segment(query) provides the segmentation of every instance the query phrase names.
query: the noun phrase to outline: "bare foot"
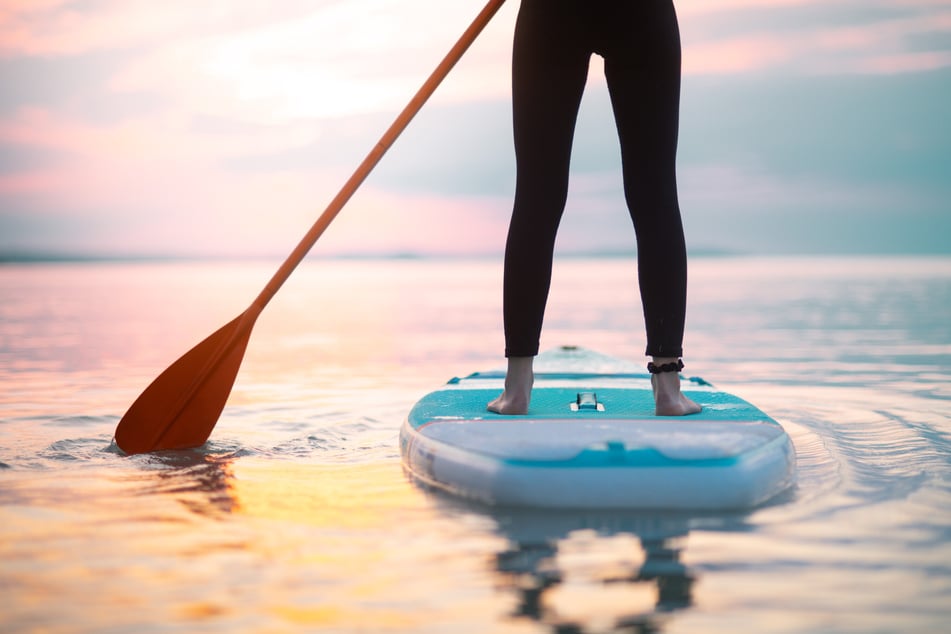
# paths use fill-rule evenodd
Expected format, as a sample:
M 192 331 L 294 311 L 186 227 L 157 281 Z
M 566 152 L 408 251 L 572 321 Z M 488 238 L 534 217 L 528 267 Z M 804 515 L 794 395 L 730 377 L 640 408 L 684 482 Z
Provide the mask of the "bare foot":
M 522 415 L 527 414 L 529 406 L 533 381 L 533 363 L 534 357 L 509 357 L 503 393 L 487 405 L 488 410 L 499 414 L 510 415 Z
M 678 372 L 665 372 L 657 374 L 651 374 L 651 380 L 655 402 L 655 414 L 659 416 L 681 416 L 698 413 L 703 410 L 701 406 L 681 393 L 681 380 Z M 658 365 L 669 362 L 669 360 L 655 359 L 654 363 Z

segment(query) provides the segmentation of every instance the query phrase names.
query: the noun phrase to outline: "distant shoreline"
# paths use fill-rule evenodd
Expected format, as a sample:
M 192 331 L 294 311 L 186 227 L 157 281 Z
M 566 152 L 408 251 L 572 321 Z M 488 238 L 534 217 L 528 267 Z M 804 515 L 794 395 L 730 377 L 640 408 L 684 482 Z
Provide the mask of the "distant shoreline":
M 185 261 L 204 261 L 210 259 L 203 257 L 151 256 L 139 255 L 108 255 L 86 254 L 38 253 L 0 253 L 0 265 L 15 264 L 52 264 L 67 263 L 71 264 L 92 263 L 134 263 L 138 262 L 151 263 Z
M 263 262 L 280 263 L 284 258 L 272 255 L 174 255 L 165 254 L 151 255 L 87 254 L 28 252 L 0 252 L 0 265 L 59 264 L 209 263 L 220 262 Z M 941 252 L 893 252 L 883 253 L 865 252 L 843 253 L 762 253 L 707 249 L 695 249 L 688 252 L 688 257 L 700 259 L 733 258 L 942 258 L 951 257 L 951 253 Z M 495 260 L 502 261 L 503 255 L 499 253 L 477 254 L 463 254 L 383 253 L 377 254 L 343 253 L 339 254 L 311 254 L 306 259 L 310 261 L 398 261 Z M 617 259 L 634 258 L 637 252 L 631 251 L 580 252 L 555 253 L 556 259 Z

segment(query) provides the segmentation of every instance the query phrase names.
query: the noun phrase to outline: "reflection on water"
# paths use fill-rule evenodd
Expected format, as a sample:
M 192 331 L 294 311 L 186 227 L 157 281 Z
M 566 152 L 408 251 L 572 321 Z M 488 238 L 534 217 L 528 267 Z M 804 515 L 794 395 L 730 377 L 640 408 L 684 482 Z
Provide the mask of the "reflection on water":
M 427 491 L 394 474 L 394 464 L 325 465 L 209 456 L 195 451 L 159 453 L 141 460 L 141 471 L 123 481 L 137 497 L 173 499 L 184 512 L 177 520 L 187 524 L 189 514 L 219 522 L 260 524 L 255 540 L 238 547 L 291 570 L 295 579 L 309 581 L 295 592 L 283 586 L 281 595 L 268 597 L 271 615 L 298 626 L 326 628 L 349 627 L 385 630 L 395 624 L 427 630 L 439 612 L 430 611 L 410 619 L 420 606 L 411 584 L 402 587 L 394 608 L 382 609 L 373 605 L 395 591 L 388 585 L 379 585 L 379 578 L 405 578 L 408 573 L 441 561 L 446 570 L 435 581 L 458 582 L 458 570 L 444 559 L 466 551 L 484 563 L 486 569 L 466 573 L 487 576 L 496 595 L 485 597 L 477 609 L 500 610 L 499 619 L 535 624 L 553 632 L 660 632 L 670 615 L 692 606 L 695 575 L 680 559 L 694 518 L 686 515 L 540 511 L 509 509 L 495 510 L 454 500 L 440 493 Z M 465 526 L 467 546 L 446 541 L 454 536 L 423 529 L 425 522 L 443 523 L 450 517 L 457 536 Z M 184 612 L 218 615 L 230 611 L 225 605 L 189 604 Z M 742 519 L 715 518 L 721 529 L 742 530 Z M 465 621 L 477 616 L 456 605 L 454 619 Z M 314 594 L 309 587 L 332 580 L 334 588 Z M 499 603 L 508 595 L 512 607 Z M 400 543 L 410 550 L 398 553 Z
M 628 631 L 633 632 L 660 632 L 666 616 L 691 605 L 694 576 L 680 560 L 683 539 L 689 530 L 687 520 L 561 515 L 530 516 L 517 513 L 500 518 L 499 531 L 508 539 L 508 548 L 495 556 L 499 587 L 519 597 L 512 617 L 530 619 L 558 632 Z
M 0 546 L 0 631 L 427 632 L 920 632 L 943 631 L 951 614 L 951 340 L 951 259 L 738 259 L 692 261 L 687 370 L 755 403 L 785 425 L 797 450 L 799 486 L 768 506 L 738 515 L 579 514 L 485 509 L 418 488 L 401 471 L 397 441 L 399 425 L 416 399 L 453 375 L 500 365 L 500 264 L 494 262 L 317 262 L 302 268 L 261 315 L 234 392 L 209 444 L 199 450 L 124 457 L 110 445 L 118 417 L 152 378 L 185 350 L 243 309 L 274 270 L 269 264 L 193 264 L 0 267 Z M 577 344 L 637 361 L 644 349 L 633 269 L 624 261 L 559 260 L 543 345 Z
M 209 519 L 217 519 L 231 514 L 236 508 L 233 471 L 234 456 L 212 456 L 199 450 L 163 451 L 145 456 L 146 470 L 130 475 L 123 475 L 123 483 L 134 489 L 134 495 L 145 497 L 156 496 L 175 500 L 191 513 Z

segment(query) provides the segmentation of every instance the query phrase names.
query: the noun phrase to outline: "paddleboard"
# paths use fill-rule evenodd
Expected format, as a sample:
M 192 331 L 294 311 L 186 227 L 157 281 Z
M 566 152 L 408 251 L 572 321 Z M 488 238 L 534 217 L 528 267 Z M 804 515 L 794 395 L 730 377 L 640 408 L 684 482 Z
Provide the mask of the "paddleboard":
M 400 430 L 401 455 L 406 471 L 420 483 L 463 497 L 498 506 L 566 508 L 720 510 L 754 508 L 794 485 L 797 468 L 793 444 L 781 425 L 755 406 L 698 378 L 682 378 L 682 391 L 703 407 L 702 413 L 681 417 L 655 416 L 650 375 L 632 363 L 577 347 L 563 347 L 541 353 L 535 360 L 535 382 L 528 414 L 512 416 L 490 413 L 485 407 L 503 389 L 504 371 L 477 372 L 463 378 L 456 378 L 417 401 Z

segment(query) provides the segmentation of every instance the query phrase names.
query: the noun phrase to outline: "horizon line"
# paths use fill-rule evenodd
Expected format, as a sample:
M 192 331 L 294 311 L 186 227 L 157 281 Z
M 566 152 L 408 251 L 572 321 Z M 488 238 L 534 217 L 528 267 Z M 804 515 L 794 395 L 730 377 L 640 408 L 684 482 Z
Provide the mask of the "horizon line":
M 202 254 L 140 253 L 76 252 L 49 250 L 0 250 L 0 265 L 27 264 L 72 264 L 214 262 L 280 262 L 283 257 L 272 254 Z M 688 257 L 704 258 L 761 257 L 951 257 L 951 251 L 812 251 L 762 252 L 707 248 L 688 249 Z M 309 254 L 304 260 L 365 260 L 370 261 L 389 260 L 475 260 L 500 259 L 505 255 L 501 252 L 468 253 L 422 252 L 412 251 L 396 251 L 392 252 L 348 252 L 325 254 Z M 555 253 L 555 259 L 615 259 L 637 257 L 636 249 L 624 250 L 582 250 Z

